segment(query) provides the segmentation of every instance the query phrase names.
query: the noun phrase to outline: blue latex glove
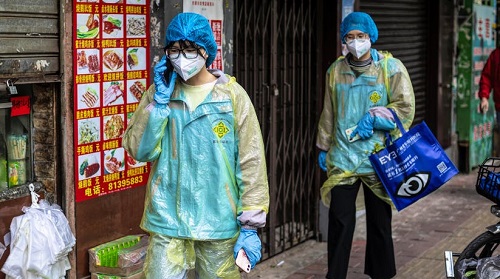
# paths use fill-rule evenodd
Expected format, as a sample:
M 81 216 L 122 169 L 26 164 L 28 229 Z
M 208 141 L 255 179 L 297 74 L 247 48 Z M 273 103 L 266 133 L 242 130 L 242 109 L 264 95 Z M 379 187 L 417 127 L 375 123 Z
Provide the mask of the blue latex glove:
M 261 259 L 261 249 L 262 247 L 260 238 L 259 238 L 256 230 L 241 228 L 240 234 L 233 249 L 234 255 L 235 260 L 239 251 L 239 250 L 243 248 L 249 260 L 251 265 L 251 269 L 253 269 L 258 261 Z
M 373 126 L 375 118 L 368 112 L 364 114 L 364 115 L 358 123 L 356 128 L 349 137 L 353 138 L 357 133 L 360 137 L 360 138 L 364 140 L 369 138 L 373 135 L 373 131 L 374 127 Z
M 327 152 L 322 150 L 320 150 L 318 157 L 318 162 L 319 166 L 323 171 L 327 171 L 326 162 L 326 158 Z
M 154 100 L 159 104 L 168 104 L 173 91 L 175 86 L 175 81 L 177 74 L 175 71 L 172 71 L 169 77 L 168 84 L 166 80 L 165 81 L 164 73 L 167 69 L 166 60 L 166 56 L 163 56 L 161 60 L 155 65 L 154 70 L 154 82 L 156 89 L 154 96 Z

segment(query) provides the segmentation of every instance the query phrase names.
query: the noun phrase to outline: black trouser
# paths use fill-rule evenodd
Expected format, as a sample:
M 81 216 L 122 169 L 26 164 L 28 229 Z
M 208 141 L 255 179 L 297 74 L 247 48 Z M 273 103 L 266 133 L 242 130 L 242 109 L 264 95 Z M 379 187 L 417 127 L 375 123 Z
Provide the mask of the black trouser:
M 346 279 L 356 220 L 356 199 L 361 183 L 359 179 L 354 185 L 343 185 L 335 186 L 331 192 L 331 201 L 329 211 L 328 242 L 328 273 L 326 278 L 333 279 Z M 394 277 L 396 272 L 391 223 L 392 219 L 392 213 L 391 206 L 376 196 L 368 187 L 363 184 L 366 214 L 366 226 L 367 240 L 365 258 L 365 268 L 364 272 L 372 278 L 377 279 L 388 279 Z

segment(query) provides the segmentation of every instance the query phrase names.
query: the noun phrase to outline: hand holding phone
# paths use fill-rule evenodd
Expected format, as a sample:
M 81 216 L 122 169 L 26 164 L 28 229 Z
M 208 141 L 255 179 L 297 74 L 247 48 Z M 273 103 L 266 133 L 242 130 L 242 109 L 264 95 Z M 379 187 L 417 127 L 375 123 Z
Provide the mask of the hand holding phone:
M 237 256 L 236 261 L 236 265 L 240 267 L 241 269 L 247 273 L 249 273 L 251 269 L 251 266 L 250 262 L 247 257 L 245 252 L 244 249 L 240 249 Z
M 357 128 L 357 125 L 354 126 L 345 130 L 345 132 L 347 136 L 349 142 L 353 142 L 359 139 L 360 139 L 360 138 L 359 134 L 356 134 L 352 139 L 351 136 L 352 132 Z

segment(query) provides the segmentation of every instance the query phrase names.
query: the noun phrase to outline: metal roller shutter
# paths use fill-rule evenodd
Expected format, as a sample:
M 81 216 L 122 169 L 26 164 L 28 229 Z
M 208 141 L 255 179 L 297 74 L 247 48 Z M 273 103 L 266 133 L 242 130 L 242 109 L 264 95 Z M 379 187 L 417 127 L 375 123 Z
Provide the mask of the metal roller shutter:
M 59 54 L 60 50 L 59 41 L 59 9 L 58 5 L 59 1 L 53 0 L 17 0 L 13 1 L 5 0 L 0 0 L 0 39 L 1 43 L 0 52 L 0 81 L 7 79 L 21 79 L 25 82 L 48 81 L 57 79 L 60 67 L 59 62 Z
M 426 111 L 426 106 L 425 104 L 427 84 L 426 78 L 427 66 L 428 30 L 427 21 L 427 8 L 426 1 L 422 0 L 388 0 L 384 1 L 374 0 L 364 0 L 360 2 L 360 10 L 370 14 L 377 25 L 379 32 L 379 38 L 373 46 L 375 48 L 379 50 L 386 50 L 390 52 L 404 63 L 409 73 L 413 86 L 416 100 L 415 117 L 414 123 L 418 123 L 425 119 Z

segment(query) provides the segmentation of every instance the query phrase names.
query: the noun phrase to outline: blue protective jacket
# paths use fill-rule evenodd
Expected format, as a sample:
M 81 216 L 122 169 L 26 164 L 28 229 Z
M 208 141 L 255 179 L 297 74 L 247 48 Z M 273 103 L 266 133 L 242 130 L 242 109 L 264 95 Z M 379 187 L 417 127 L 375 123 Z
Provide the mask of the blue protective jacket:
M 218 79 L 212 91 L 194 111 L 189 112 L 184 94 L 177 83 L 168 105 L 160 105 L 153 101 L 155 90 L 154 84 L 150 87 L 143 97 L 127 128 L 123 138 L 123 146 L 135 160 L 153 163 L 147 187 L 145 206 L 141 227 L 147 231 L 178 238 L 184 238 L 200 240 L 219 239 L 226 239 L 234 237 L 242 226 L 261 227 L 265 225 L 269 202 L 268 183 L 264 147 L 259 124 L 254 108 L 246 92 L 235 80 L 219 71 L 213 71 Z

